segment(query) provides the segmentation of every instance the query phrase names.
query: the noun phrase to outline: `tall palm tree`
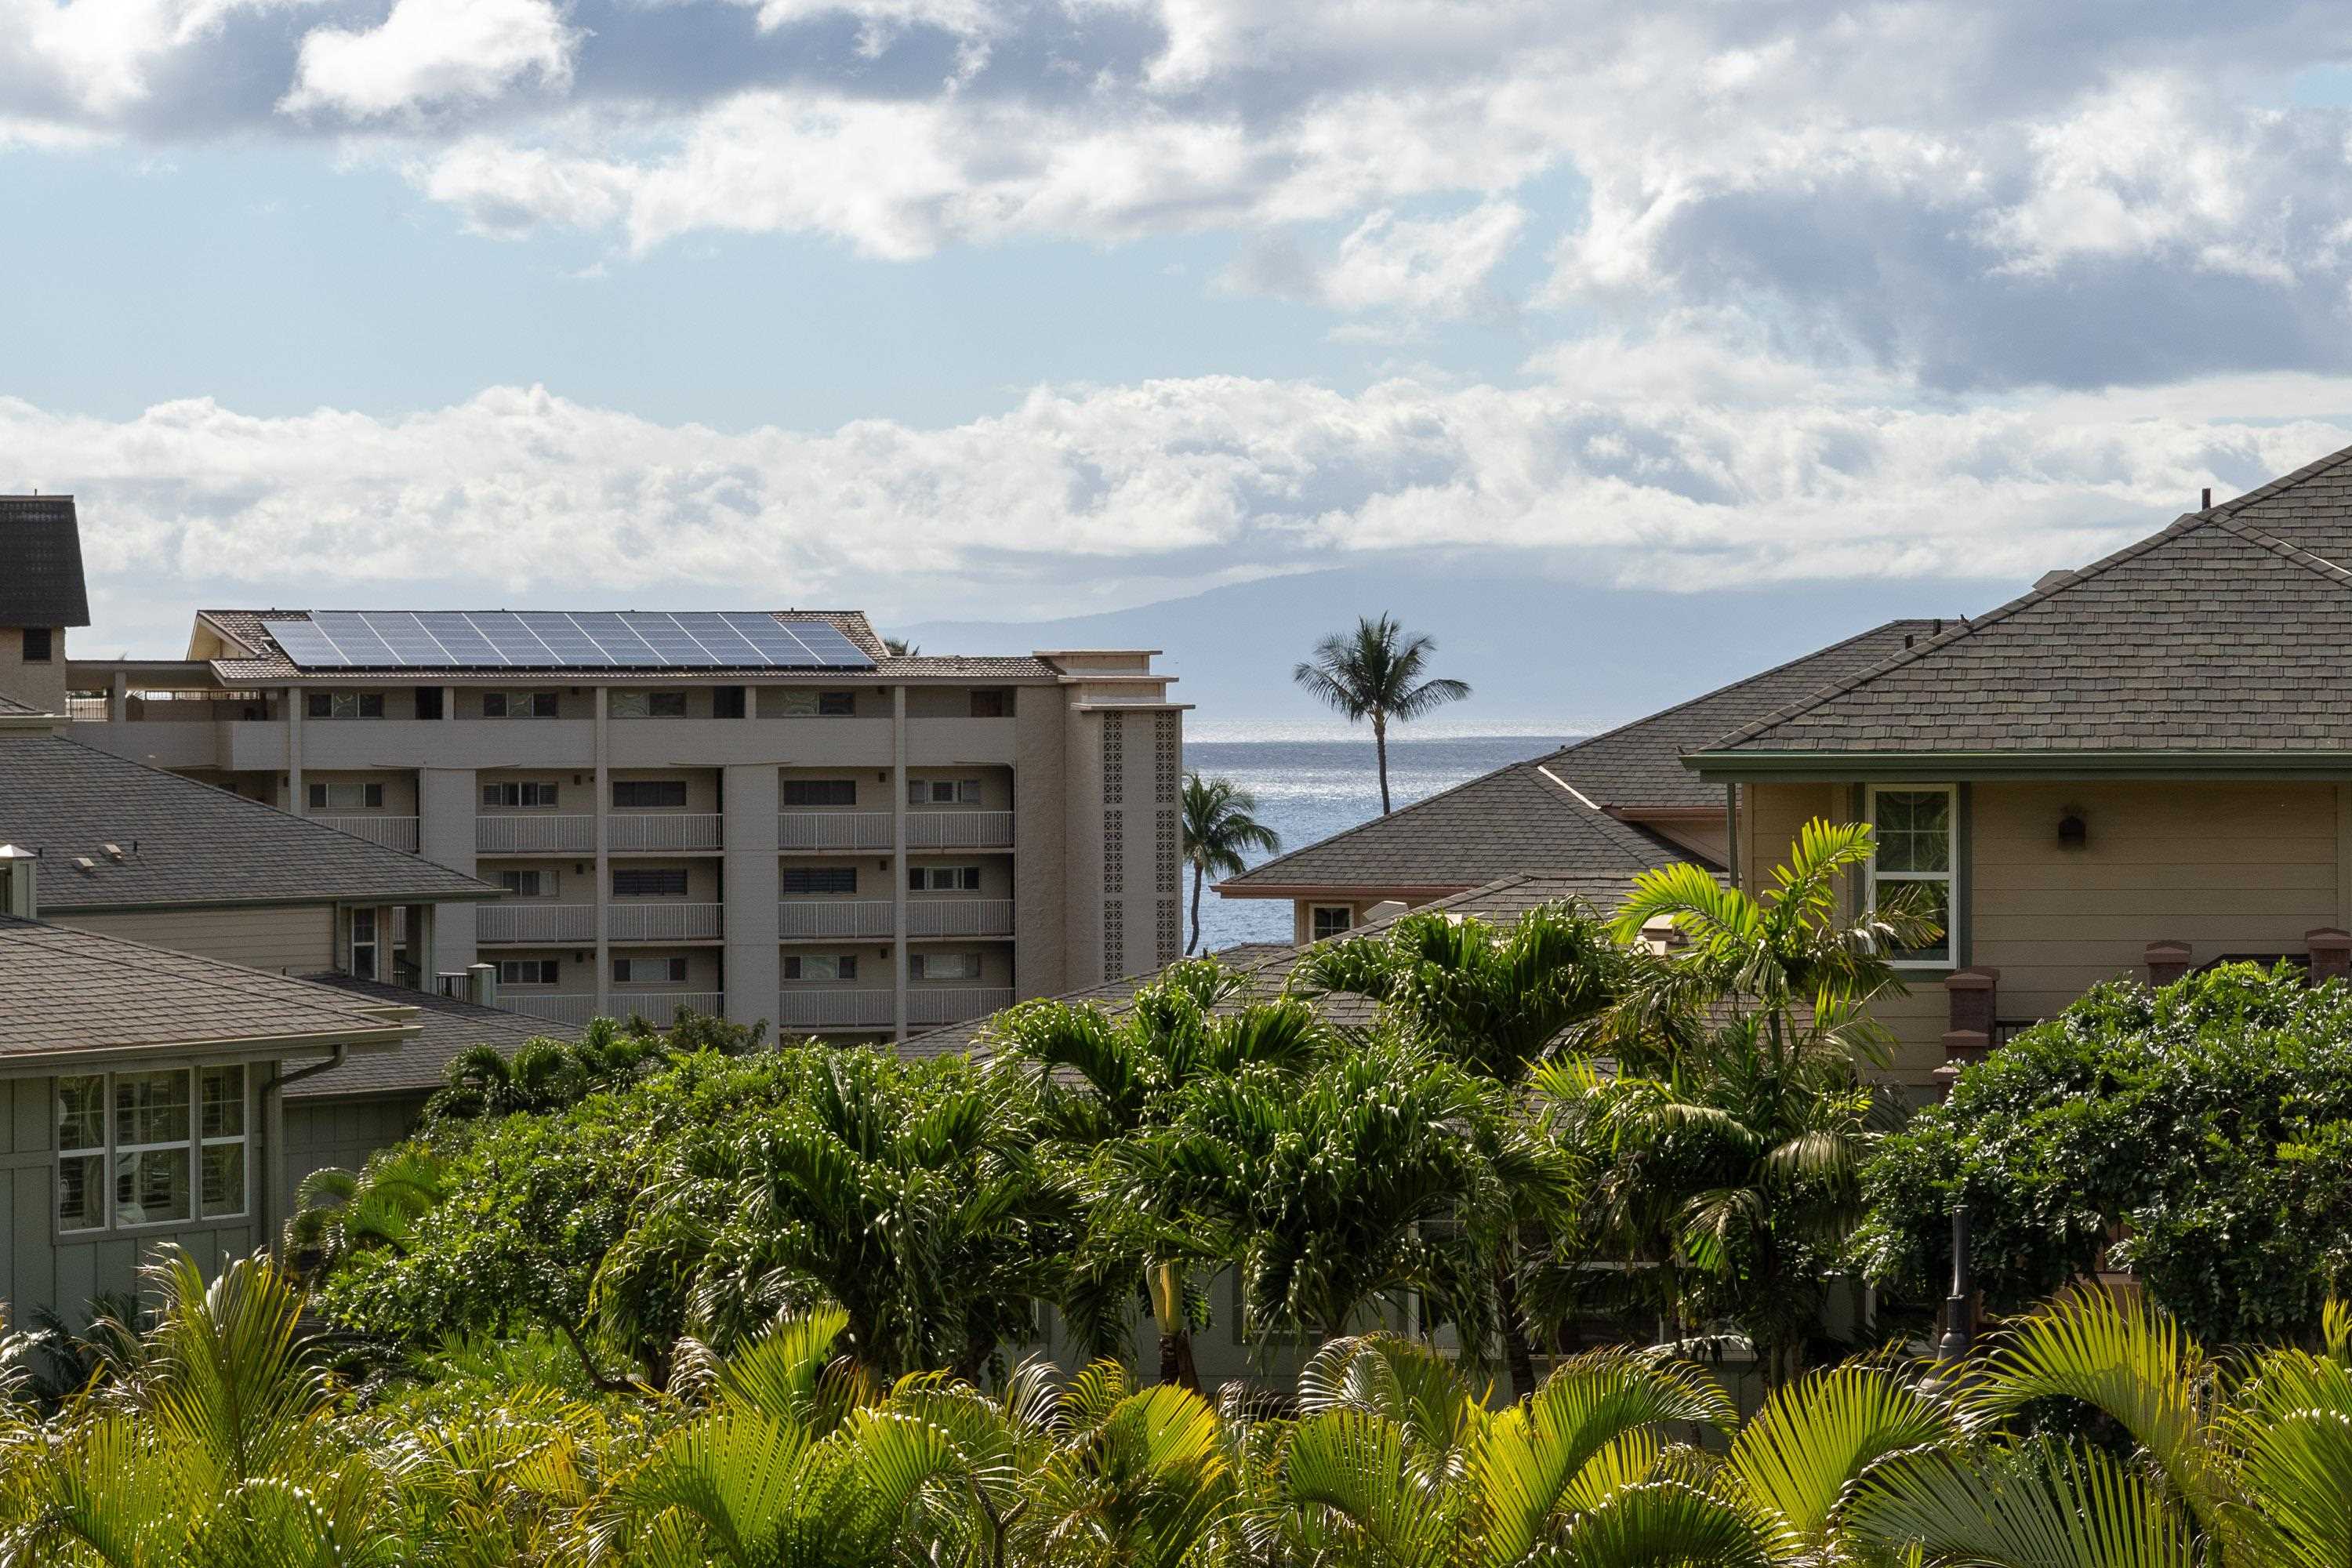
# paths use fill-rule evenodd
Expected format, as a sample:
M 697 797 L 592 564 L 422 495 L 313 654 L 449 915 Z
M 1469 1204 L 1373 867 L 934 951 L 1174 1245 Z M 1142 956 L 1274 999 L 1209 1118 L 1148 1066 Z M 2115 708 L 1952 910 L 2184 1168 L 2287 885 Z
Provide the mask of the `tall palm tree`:
M 1205 779 L 1195 770 L 1186 773 L 1183 795 L 1183 851 L 1193 875 L 1190 936 L 1185 950 L 1188 955 L 1199 946 L 1201 928 L 1201 906 L 1204 881 L 1208 875 L 1236 875 L 1246 868 L 1246 852 L 1277 853 L 1281 847 L 1279 833 L 1257 820 L 1255 795 L 1226 778 Z
M 1385 614 L 1373 617 L 1360 617 L 1353 634 L 1335 634 L 1318 642 L 1313 658 L 1294 668 L 1295 682 L 1353 722 L 1370 719 L 1375 738 L 1383 816 L 1391 811 L 1386 749 L 1388 723 L 1409 721 L 1472 694 L 1467 684 L 1452 679 L 1424 679 L 1427 658 L 1437 647 L 1426 635 L 1408 634 L 1393 617 Z
M 894 657 L 910 658 L 919 656 L 920 647 L 903 637 L 885 637 L 883 640 L 887 652 Z

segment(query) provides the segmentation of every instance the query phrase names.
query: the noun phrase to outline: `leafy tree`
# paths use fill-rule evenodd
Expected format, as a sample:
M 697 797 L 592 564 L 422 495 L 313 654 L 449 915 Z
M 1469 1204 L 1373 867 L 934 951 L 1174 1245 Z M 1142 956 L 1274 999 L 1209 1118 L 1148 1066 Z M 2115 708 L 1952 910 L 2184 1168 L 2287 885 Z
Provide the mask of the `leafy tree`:
M 631 1083 L 675 1058 L 706 1049 L 732 1057 L 759 1049 L 766 1025 L 742 1026 L 682 1007 L 667 1030 L 635 1016 L 625 1025 L 606 1016 L 591 1020 L 577 1042 L 547 1036 L 531 1038 L 511 1056 L 490 1045 L 479 1044 L 457 1054 L 445 1068 L 446 1084 L 426 1101 L 426 1120 L 465 1120 L 551 1110 L 577 1103 L 593 1093 Z
M 1277 853 L 1282 846 L 1279 834 L 1255 818 L 1256 796 L 1225 778 L 1205 779 L 1194 770 L 1186 773 L 1183 794 L 1183 854 L 1192 871 L 1191 931 L 1185 952 L 1194 952 L 1200 942 L 1201 904 L 1206 877 L 1236 875 L 1247 868 L 1247 852 Z
M 1872 1275 L 1908 1290 L 1937 1293 L 1948 1267 L 1949 1213 L 1962 1195 L 1969 1203 L 1975 1279 L 1994 1310 L 2014 1309 L 2104 1265 L 2125 1268 L 2192 1330 L 2219 1342 L 2315 1337 L 2327 1299 L 2352 1287 L 2352 987 L 2309 987 L 2299 971 L 2236 965 L 2191 975 L 2158 992 L 2126 981 L 2100 986 L 1963 1072 L 1947 1103 L 1927 1108 L 1888 1142 L 1865 1173 L 1869 1217 L 1855 1244 Z
M 1461 680 L 1424 677 L 1428 658 L 1437 648 L 1433 637 L 1407 633 L 1394 618 L 1384 614 L 1376 617 L 1360 617 L 1354 632 L 1327 637 L 1318 643 L 1312 658 L 1295 667 L 1293 679 L 1299 686 L 1353 722 L 1370 720 L 1375 742 L 1383 816 L 1391 810 L 1386 745 L 1389 723 L 1410 721 L 1471 695 L 1470 688 Z
M 295 1213 L 285 1224 L 283 1253 L 299 1277 L 312 1280 L 339 1266 L 355 1253 L 380 1247 L 404 1254 L 419 1220 L 447 1195 L 442 1160 L 426 1147 L 404 1143 L 378 1153 L 360 1174 L 331 1166 L 310 1172 L 298 1186 Z

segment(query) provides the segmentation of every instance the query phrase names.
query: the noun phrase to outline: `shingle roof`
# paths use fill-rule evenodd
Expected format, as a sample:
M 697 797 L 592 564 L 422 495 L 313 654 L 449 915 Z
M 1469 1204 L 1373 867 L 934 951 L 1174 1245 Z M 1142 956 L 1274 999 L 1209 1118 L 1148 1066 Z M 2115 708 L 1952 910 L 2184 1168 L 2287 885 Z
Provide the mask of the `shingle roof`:
M 448 1061 L 478 1044 L 490 1044 L 509 1058 L 532 1038 L 576 1039 L 580 1032 L 571 1026 L 341 973 L 303 975 L 304 981 L 382 1003 L 415 1005 L 420 1032 L 394 1051 L 352 1056 L 340 1068 L 289 1084 L 285 1092 L 289 1100 L 410 1093 L 440 1088 Z
M 1734 730 L 1705 750 L 1739 752 L 2282 752 L 2352 751 L 2352 717 L 2333 699 L 2352 638 L 2352 570 L 2315 552 L 2322 545 L 2352 561 L 2352 447 L 2222 506 L 2183 517 L 2162 531 L 1806 698 Z
M 229 963 L 41 922 L 0 916 L 0 1059 L 56 1051 L 189 1047 L 317 1037 L 370 1045 L 395 1046 L 410 1027 L 380 999 L 351 994 Z
M 89 619 L 74 498 L 63 496 L 0 496 L 0 626 L 87 626 Z
M 148 907 L 302 903 L 350 899 L 413 902 L 496 897 L 497 889 L 446 868 L 60 736 L 38 732 L 0 735 L 0 840 L 42 851 L 40 897 L 42 910 L 59 914 Z M 102 847 L 110 842 L 126 851 L 119 861 Z
M 240 644 L 254 650 L 253 657 L 214 659 L 215 673 L 228 686 L 275 681 L 300 677 L 305 673 L 284 651 L 264 624 L 264 617 L 278 620 L 309 620 L 310 610 L 264 609 L 260 610 L 201 610 L 198 615 Z M 865 654 L 879 662 L 889 656 L 864 611 L 783 610 L 769 612 L 781 621 L 823 621 L 835 626 Z M 700 679 L 774 679 L 788 675 L 811 679 L 866 675 L 865 671 L 782 671 L 770 667 L 723 668 L 695 668 L 690 673 Z M 357 683 L 415 683 L 415 669 L 337 670 L 308 672 Z M 514 680 L 518 672 L 502 669 L 436 671 L 436 679 Z M 562 671 L 567 676 L 584 677 L 602 673 L 626 677 L 657 673 L 642 670 L 601 671 L 586 668 Z M 546 677 L 550 671 L 531 670 L 532 677 Z

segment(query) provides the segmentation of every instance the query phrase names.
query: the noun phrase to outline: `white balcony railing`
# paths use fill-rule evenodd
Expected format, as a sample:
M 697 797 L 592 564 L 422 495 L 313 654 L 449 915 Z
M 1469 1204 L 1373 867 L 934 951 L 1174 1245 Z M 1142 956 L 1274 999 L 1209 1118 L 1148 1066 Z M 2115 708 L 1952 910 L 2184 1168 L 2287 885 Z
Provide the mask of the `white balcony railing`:
M 962 811 L 913 810 L 907 815 L 908 847 L 915 849 L 990 847 L 1010 847 L 1013 841 L 1013 813 L 1007 811 Z
M 1013 931 L 1013 902 L 1009 900 L 965 899 L 927 899 L 908 900 L 908 934 L 911 937 L 983 937 L 1010 936 Z
M 885 811 L 835 810 L 780 813 L 778 824 L 779 847 L 787 850 L 853 850 L 888 849 L 892 843 L 892 814 Z
M 893 904 L 888 900 L 853 900 L 835 898 L 812 898 L 779 903 L 779 934 L 782 939 L 822 938 L 858 939 L 891 936 Z
M 956 1023 L 983 1016 L 1011 1006 L 1015 996 L 1011 987 L 937 987 L 911 986 L 907 995 L 909 1026 L 927 1026 Z
M 481 942 L 583 943 L 595 941 L 595 910 L 593 905 L 515 900 L 488 903 L 476 907 L 476 940 Z
M 477 816 L 477 850 L 482 853 L 589 853 L 594 849 L 595 819 L 593 816 L 518 813 Z
M 705 1014 L 721 1015 L 724 1004 L 723 994 L 683 992 L 613 992 L 603 1013 L 623 1020 L 640 1016 L 652 1024 L 666 1026 L 674 1022 L 678 1007 L 685 1006 Z M 509 1010 L 577 1028 L 584 1026 L 599 1013 L 594 994 L 551 994 L 518 989 L 500 992 L 499 1004 Z
M 320 825 L 389 847 L 413 854 L 417 852 L 419 844 L 419 820 L 416 816 L 335 815 L 315 815 L 309 819 Z
M 714 814 L 659 813 L 618 813 L 606 816 L 607 847 L 621 851 L 677 851 L 714 850 L 722 847 L 722 815 Z
M 716 939 L 723 933 L 723 904 L 647 900 L 613 902 L 607 909 L 607 931 L 611 940 L 622 942 L 664 942 Z
M 832 1028 L 887 1029 L 895 1026 L 894 992 L 885 989 L 857 989 L 822 984 L 785 988 L 779 998 L 779 1024 L 783 1030 Z
M 594 994 L 562 994 L 541 993 L 516 989 L 501 991 L 499 997 L 499 1005 L 509 1010 L 575 1027 L 583 1026 L 596 1014 Z

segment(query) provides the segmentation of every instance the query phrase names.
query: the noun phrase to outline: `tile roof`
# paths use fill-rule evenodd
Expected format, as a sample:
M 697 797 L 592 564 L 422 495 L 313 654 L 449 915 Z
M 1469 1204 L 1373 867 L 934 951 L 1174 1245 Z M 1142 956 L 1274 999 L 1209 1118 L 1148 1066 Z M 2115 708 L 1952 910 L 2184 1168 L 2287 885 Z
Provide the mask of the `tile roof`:
M 1515 921 L 1529 910 L 1570 898 L 1580 899 L 1603 912 L 1614 908 L 1630 889 L 1632 871 L 1617 877 L 1510 875 L 1407 912 L 1438 910 L 1481 917 L 1501 923 Z M 1300 945 L 1250 943 L 1223 949 L 1212 955 L 1247 976 L 1241 1001 L 1262 1000 L 1280 993 L 1301 957 L 1321 942 Z M 897 1047 L 902 1055 L 930 1057 L 987 1047 L 992 1015 L 911 1037 Z M 1126 1011 L 1137 991 L 1157 980 L 1159 972 L 1148 972 L 1061 995 L 1059 1002 L 1097 1005 L 1115 1016 Z M 1359 996 L 1332 996 L 1321 1004 L 1322 1016 L 1342 1026 L 1370 1022 L 1373 1005 Z M 1348 932 L 1351 936 L 1385 927 L 1389 919 Z
M 76 504 L 72 496 L 0 496 L 0 626 L 85 626 L 90 624 L 79 535 Z
M 1515 873 L 1607 875 L 1695 857 L 1639 826 L 1617 821 L 1606 808 L 1721 808 L 1721 785 L 1703 782 L 1682 765 L 1681 754 L 1735 723 L 1874 665 L 1911 639 L 1933 635 L 1935 622 L 1898 620 L 1541 757 L 1513 763 L 1328 838 L 1273 858 L 1219 885 L 1221 893 L 1289 887 L 1468 887 Z
M 495 897 L 498 889 L 445 867 L 52 733 L 0 734 L 0 839 L 42 851 L 40 898 L 43 911 L 58 914 L 152 907 L 302 903 L 359 898 L 403 903 Z M 102 847 L 110 842 L 127 851 L 118 861 Z
M 2183 517 L 2163 531 L 1772 713 L 1760 715 L 1703 749 L 1717 752 L 2284 752 L 2352 751 L 2352 717 L 2334 700 L 2352 628 L 2352 447 L 2221 506 Z
M 200 610 L 198 615 L 254 652 L 250 658 L 223 658 L 212 661 L 216 675 L 229 687 L 298 679 L 305 674 L 284 652 L 262 619 L 308 620 L 311 611 L 274 609 L 257 610 Z M 890 656 L 863 611 L 782 610 L 769 612 L 781 621 L 824 621 L 836 627 L 862 652 L 880 662 Z M 731 677 L 772 680 L 790 674 L 814 678 L 867 677 L 865 671 L 783 671 L 765 667 L 698 668 L 687 672 L 699 679 L 720 679 Z M 315 670 L 307 673 L 357 683 L 415 684 L 419 669 Z M 478 680 L 516 679 L 519 672 L 502 669 L 434 671 L 436 679 Z M 600 673 L 592 668 L 562 670 L 567 677 L 585 677 Z M 651 673 L 645 670 L 603 671 L 624 678 Z M 551 672 L 531 670 L 535 678 Z
M 189 1047 L 323 1036 L 369 1046 L 396 1046 L 410 1027 L 383 1002 L 232 964 L 42 922 L 0 917 L 0 1059 L 58 1051 Z
M 510 1058 L 529 1040 L 544 1037 L 574 1040 L 581 1032 L 572 1026 L 514 1012 L 337 973 L 302 975 L 304 981 L 382 1003 L 415 1006 L 419 1033 L 394 1051 L 353 1055 L 341 1067 L 289 1085 L 285 1091 L 289 1100 L 425 1092 L 442 1086 L 447 1062 L 476 1045 L 490 1044 Z
M 919 655 L 905 657 L 885 656 L 877 660 L 877 676 L 918 679 L 928 677 L 1024 679 L 1053 679 L 1061 673 L 1044 660 L 1024 656 L 950 656 Z

